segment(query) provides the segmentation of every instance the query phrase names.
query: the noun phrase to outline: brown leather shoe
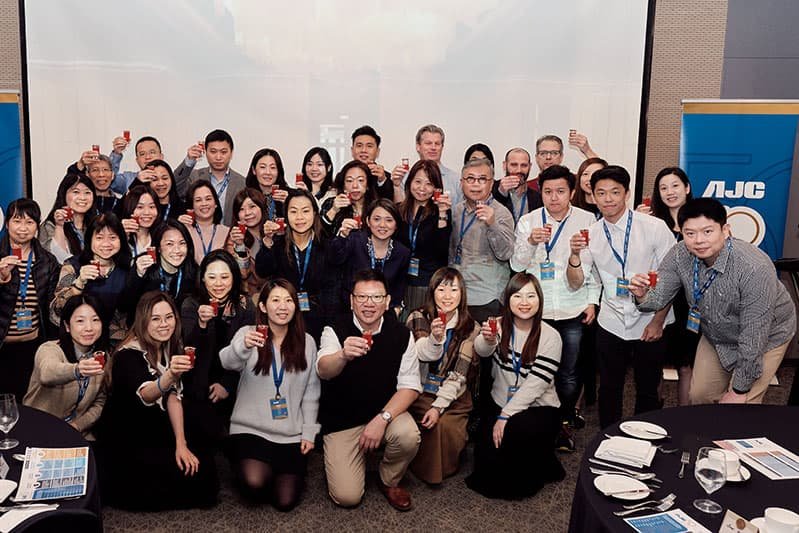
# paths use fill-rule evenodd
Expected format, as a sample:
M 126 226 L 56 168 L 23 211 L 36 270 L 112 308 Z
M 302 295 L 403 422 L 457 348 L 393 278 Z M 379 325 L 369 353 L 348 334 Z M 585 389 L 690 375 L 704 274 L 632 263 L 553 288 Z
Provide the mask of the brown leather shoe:
M 411 495 L 408 491 L 401 487 L 391 487 L 387 486 L 381 482 L 379 482 L 379 487 L 391 506 L 400 511 L 409 511 L 412 507 Z

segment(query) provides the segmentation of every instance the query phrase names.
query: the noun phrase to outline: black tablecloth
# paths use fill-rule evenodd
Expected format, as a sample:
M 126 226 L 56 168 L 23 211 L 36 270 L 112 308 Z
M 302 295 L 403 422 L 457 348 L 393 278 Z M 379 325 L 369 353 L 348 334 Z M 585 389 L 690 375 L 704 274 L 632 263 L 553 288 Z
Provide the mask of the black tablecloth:
M 725 508 L 720 515 L 708 515 L 693 507 L 693 500 L 707 496 L 694 477 L 694 463 L 699 447 L 713 446 L 712 441 L 732 438 L 765 437 L 795 453 L 799 452 L 799 407 L 752 405 L 703 405 L 698 406 L 669 408 L 642 414 L 632 418 L 658 424 L 667 429 L 672 438 L 660 442 L 691 451 L 691 463 L 686 466 L 684 479 L 677 478 L 681 453 L 667 454 L 657 452 L 651 468 L 663 482 L 662 488 L 652 495 L 658 499 L 673 491 L 678 496 L 674 508 L 680 508 L 713 532 L 718 531 L 725 512 L 728 508 L 747 519 L 763 516 L 765 507 L 777 506 L 799 511 L 799 480 L 772 481 L 751 467 L 752 478 L 744 483 L 728 483 L 709 497 Z M 622 435 L 617 423 L 596 436 L 587 447 L 582 460 L 571 512 L 569 532 L 588 532 L 633 531 L 622 519 L 611 513 L 621 509 L 623 502 L 600 494 L 593 485 L 596 475 L 590 473 L 588 458 L 592 457 L 600 442 L 606 438 L 603 434 Z
M 8 436 L 19 441 L 19 446 L 9 450 L 1 451 L 10 467 L 7 479 L 18 482 L 21 476 L 22 462 L 12 458 L 12 454 L 24 454 L 26 447 L 63 448 L 88 446 L 87 442 L 79 432 L 75 430 L 65 422 L 54 416 L 34 408 L 19 406 L 20 414 L 19 420 Z M 57 500 L 60 509 L 86 509 L 100 516 L 100 496 L 97 484 L 97 472 L 93 453 L 90 448 L 89 457 L 87 487 L 86 495 L 80 498 L 72 499 Z M 24 528 L 24 523 L 14 530 Z

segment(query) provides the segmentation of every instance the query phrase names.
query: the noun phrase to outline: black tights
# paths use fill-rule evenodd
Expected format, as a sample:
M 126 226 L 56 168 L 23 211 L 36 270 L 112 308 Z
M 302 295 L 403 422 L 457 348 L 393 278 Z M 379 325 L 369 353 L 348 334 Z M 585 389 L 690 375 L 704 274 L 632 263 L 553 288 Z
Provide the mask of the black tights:
M 241 491 L 245 497 L 253 502 L 260 503 L 267 501 L 271 498 L 272 505 L 280 511 L 289 511 L 295 507 L 299 500 L 303 486 L 303 476 L 295 474 L 275 474 L 270 464 L 254 459 L 242 459 L 238 466 L 238 479 Z

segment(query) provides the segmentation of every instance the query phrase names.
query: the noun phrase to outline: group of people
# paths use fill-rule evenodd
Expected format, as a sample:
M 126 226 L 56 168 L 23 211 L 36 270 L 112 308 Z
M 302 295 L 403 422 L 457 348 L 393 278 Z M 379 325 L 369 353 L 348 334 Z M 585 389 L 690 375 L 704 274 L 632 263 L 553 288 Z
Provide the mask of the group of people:
M 158 139 L 144 136 L 133 145 L 139 172 L 118 170 L 130 139 L 115 137 L 110 155 L 87 150 L 69 167 L 46 218 L 35 201 L 23 197 L 9 204 L 0 249 L 0 390 L 65 420 L 94 444 L 104 503 L 133 510 L 213 506 L 219 486 L 213 455 L 222 450 L 230 461 L 242 497 L 288 511 L 301 500 L 308 453 L 322 443 L 328 494 L 337 505 L 355 507 L 364 496 L 366 454 L 384 446 L 377 483 L 393 508 L 411 509 L 411 495 L 400 484 L 408 469 L 423 482 L 437 486 L 458 470 L 475 419 L 474 471 L 465 479 L 468 487 L 491 498 L 521 498 L 565 476 L 554 450 L 574 451 L 573 431 L 585 424 L 577 408 L 583 388 L 587 399 L 595 394 L 594 375 L 598 364 L 600 426 L 621 420 L 626 367 L 634 366 L 636 413 L 662 407 L 659 384 L 667 352 L 680 370 L 680 403 L 759 402 L 795 331 L 795 307 L 766 255 L 731 235 L 723 206 L 711 199 L 691 199 L 689 178 L 677 167 L 659 172 L 651 199 L 631 211 L 628 171 L 596 156 L 584 135 L 572 130 L 567 142 L 587 156 L 575 175 L 562 164 L 564 141 L 551 134 L 537 139 L 534 156 L 520 146 L 507 151 L 496 176 L 493 152 L 484 143 L 468 147 L 460 174 L 441 165 L 444 131 L 426 124 L 416 134 L 417 162 L 402 161 L 389 170 L 379 162 L 381 137 L 365 125 L 352 133 L 352 160 L 335 173 L 330 155 L 322 146 L 309 149 L 290 184 L 278 151 L 267 147 L 255 153 L 245 176 L 229 168 L 235 144 L 227 132 L 217 129 L 190 147 L 175 171 L 164 159 Z

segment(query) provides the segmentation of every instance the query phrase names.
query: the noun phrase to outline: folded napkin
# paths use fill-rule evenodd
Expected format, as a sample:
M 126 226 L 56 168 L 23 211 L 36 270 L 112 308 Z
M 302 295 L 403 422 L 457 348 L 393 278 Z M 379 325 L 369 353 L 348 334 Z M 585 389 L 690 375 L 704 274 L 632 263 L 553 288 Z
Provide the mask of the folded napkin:
M 0 533 L 5 533 L 9 532 L 25 520 L 40 513 L 52 511 L 58 509 L 58 504 L 53 504 L 45 507 L 23 508 L 9 511 L 0 516 Z
M 594 455 L 596 458 L 636 467 L 650 466 L 656 452 L 656 448 L 648 441 L 618 436 L 614 436 L 601 442 Z

